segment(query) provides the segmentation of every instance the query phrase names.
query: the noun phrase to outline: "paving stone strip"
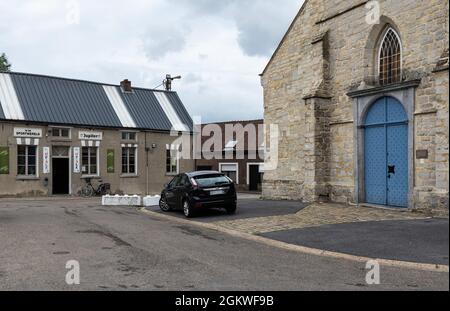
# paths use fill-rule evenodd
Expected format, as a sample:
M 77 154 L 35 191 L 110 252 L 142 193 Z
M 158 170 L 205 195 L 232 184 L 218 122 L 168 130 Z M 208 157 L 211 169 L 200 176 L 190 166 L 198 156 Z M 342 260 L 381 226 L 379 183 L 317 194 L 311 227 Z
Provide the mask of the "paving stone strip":
M 428 218 L 427 216 L 410 212 L 406 212 L 365 207 L 348 206 L 339 204 L 323 203 L 315 203 L 295 214 L 281 216 L 261 217 L 255 218 L 216 222 L 215 224 L 224 228 L 243 232 L 251 234 L 260 234 L 284 230 L 310 228 L 325 225 L 360 222 L 394 220 L 403 220 L 424 219 Z

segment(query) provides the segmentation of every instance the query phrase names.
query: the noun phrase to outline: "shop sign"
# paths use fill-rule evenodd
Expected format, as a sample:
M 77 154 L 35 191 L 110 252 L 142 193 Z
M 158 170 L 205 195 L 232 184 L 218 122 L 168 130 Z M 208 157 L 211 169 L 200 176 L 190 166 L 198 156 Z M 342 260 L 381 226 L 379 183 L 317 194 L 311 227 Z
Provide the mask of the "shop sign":
M 79 134 L 79 139 L 82 140 L 99 141 L 101 141 L 103 138 L 103 133 L 101 132 L 94 132 L 80 131 Z
M 0 147 L 0 174 L 9 174 L 9 148 L 7 147 Z
M 73 150 L 73 170 L 75 174 L 77 174 L 81 172 L 80 154 L 80 148 L 78 147 L 74 147 Z
M 114 173 L 115 171 L 115 154 L 114 150 L 111 149 L 107 151 L 107 172 L 110 173 Z
M 43 174 L 49 174 L 50 172 L 50 148 L 48 147 L 43 147 Z
M 41 138 L 42 136 L 42 129 L 34 128 L 14 128 L 14 137 L 25 138 Z

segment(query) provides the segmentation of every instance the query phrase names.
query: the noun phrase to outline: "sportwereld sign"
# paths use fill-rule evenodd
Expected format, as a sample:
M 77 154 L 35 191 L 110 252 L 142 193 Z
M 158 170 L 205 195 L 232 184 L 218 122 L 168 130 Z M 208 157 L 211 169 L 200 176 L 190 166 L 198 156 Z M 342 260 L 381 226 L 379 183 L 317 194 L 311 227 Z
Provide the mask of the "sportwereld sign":
M 42 129 L 32 128 L 14 128 L 14 137 L 25 138 L 41 138 L 42 136 Z
M 98 141 L 103 139 L 103 133 L 101 132 L 86 132 L 80 131 L 79 134 L 79 139 L 82 140 L 96 140 Z

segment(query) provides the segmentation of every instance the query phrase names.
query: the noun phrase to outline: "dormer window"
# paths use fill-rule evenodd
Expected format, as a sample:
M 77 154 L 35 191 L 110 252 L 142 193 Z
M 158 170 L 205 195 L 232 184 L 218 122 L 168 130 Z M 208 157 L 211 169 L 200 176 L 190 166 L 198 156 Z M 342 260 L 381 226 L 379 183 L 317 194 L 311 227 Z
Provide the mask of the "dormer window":
M 380 85 L 384 85 L 401 82 L 402 78 L 402 47 L 400 38 L 396 31 L 393 28 L 389 27 L 386 31 L 381 41 L 379 53 L 379 79 Z

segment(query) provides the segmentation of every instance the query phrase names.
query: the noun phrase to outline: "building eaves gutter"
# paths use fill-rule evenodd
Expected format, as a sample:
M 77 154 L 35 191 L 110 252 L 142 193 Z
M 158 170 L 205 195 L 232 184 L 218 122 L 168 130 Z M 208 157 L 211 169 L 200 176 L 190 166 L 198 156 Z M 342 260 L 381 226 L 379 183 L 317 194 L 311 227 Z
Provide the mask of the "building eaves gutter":
M 80 124 L 58 123 L 54 123 L 34 121 L 20 120 L 0 119 L 0 123 L 2 122 L 14 124 L 21 124 L 30 125 L 43 126 L 66 127 L 80 128 L 87 129 L 110 130 L 127 131 L 127 130 L 131 131 L 135 131 L 155 133 L 169 134 L 173 132 L 170 130 L 163 130 L 143 128 L 136 128 L 114 127 L 109 126 L 91 125 Z M 189 132 L 183 132 L 191 135 L 195 134 L 194 130 Z

